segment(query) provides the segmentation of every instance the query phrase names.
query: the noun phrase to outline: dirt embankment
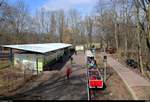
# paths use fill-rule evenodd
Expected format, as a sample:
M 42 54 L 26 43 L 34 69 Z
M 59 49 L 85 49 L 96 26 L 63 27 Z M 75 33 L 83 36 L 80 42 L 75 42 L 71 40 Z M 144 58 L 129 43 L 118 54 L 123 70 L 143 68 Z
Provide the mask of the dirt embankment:
M 14 68 L 12 68 L 8 67 L 10 68 L 1 69 L 0 72 L 0 98 L 2 97 L 6 97 L 13 96 L 17 94 L 23 93 L 27 91 L 31 90 L 36 87 L 38 87 L 42 84 L 49 80 L 54 81 L 61 77 L 65 77 L 65 71 L 66 65 L 59 71 L 60 70 L 49 71 L 45 71 L 38 76 L 32 75 L 32 73 L 25 72 L 29 74 L 26 74 L 22 73 L 20 69 Z
M 41 84 L 49 80 L 53 80 L 52 81 L 56 80 L 61 77 L 63 76 L 63 72 L 59 71 L 46 71 L 41 74 L 42 75 L 37 76 L 33 76 L 30 74 L 26 75 L 25 77 L 25 79 L 23 74 L 18 72 L 18 74 L 16 70 L 5 69 L 5 70 L 2 71 L 1 69 L 0 74 L 0 97 L 4 97 L 11 96 L 21 93 L 23 93 L 27 91 L 32 90 L 32 88 L 37 87 Z
M 13 92 L 14 91 L 15 91 L 21 87 L 27 82 L 30 80 L 31 80 L 35 77 L 30 74 L 23 75 L 25 74 L 22 73 L 18 71 L 20 71 L 19 69 L 7 68 L 5 69 L 1 69 L 0 72 L 0 91 L 1 89 L 0 94 L 0 96 L 6 96 Z
M 53 71 L 49 72 L 51 71 L 47 71 L 45 72 L 39 76 L 37 77 L 31 78 L 33 79 L 27 79 L 29 80 L 25 82 L 25 80 L 22 84 L 21 81 L 17 83 L 21 83 L 20 86 L 21 87 L 17 87 L 17 89 L 9 91 L 5 91 L 0 95 L 0 99 L 10 99 L 8 98 L 13 99 L 19 97 L 23 95 L 25 95 L 29 93 L 33 93 L 31 92 L 33 91 L 40 88 L 41 85 L 47 84 L 47 82 L 52 83 L 53 83 L 59 79 L 61 78 L 59 77 L 63 77 L 60 71 Z

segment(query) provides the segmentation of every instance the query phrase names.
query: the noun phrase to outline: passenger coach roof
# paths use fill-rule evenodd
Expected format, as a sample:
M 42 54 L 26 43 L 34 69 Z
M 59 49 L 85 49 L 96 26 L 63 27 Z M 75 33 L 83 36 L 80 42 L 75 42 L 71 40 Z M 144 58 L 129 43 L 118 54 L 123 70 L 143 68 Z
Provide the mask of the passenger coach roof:
M 72 45 L 71 44 L 59 43 L 45 43 L 43 44 L 27 44 L 13 45 L 0 45 L 3 47 L 11 48 L 16 49 L 28 51 L 40 53 L 45 53 L 57 50 L 62 49 L 67 47 L 71 47 Z
M 86 56 L 89 57 L 94 57 L 93 53 L 89 50 L 86 51 Z

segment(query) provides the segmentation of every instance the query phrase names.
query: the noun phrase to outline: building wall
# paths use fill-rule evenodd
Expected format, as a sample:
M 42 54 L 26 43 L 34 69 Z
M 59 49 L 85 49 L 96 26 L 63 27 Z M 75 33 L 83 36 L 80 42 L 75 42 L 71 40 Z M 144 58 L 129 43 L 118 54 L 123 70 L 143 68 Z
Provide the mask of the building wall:
M 64 49 L 60 49 L 62 50 L 58 50 L 57 53 L 57 57 L 63 56 L 64 54 Z
M 37 54 L 14 54 L 14 65 L 15 67 L 19 67 L 24 70 L 25 69 L 29 69 L 33 71 L 37 72 L 37 68 L 38 66 L 38 71 L 43 71 L 44 66 L 51 63 L 52 62 L 57 60 L 62 56 L 64 55 L 64 49 L 60 49 L 62 50 L 59 50 L 47 53 L 43 55 Z M 36 63 L 37 61 L 38 63 L 38 64 Z
M 38 71 L 43 71 L 43 60 L 44 62 L 43 57 L 44 59 L 43 55 L 29 54 L 14 54 L 14 66 L 17 67 L 21 67 L 21 69 L 24 69 L 22 70 L 27 69 L 34 71 L 37 71 L 37 67 L 38 67 Z M 39 63 L 36 63 L 37 62 Z
M 45 55 L 45 64 L 51 63 L 52 61 L 57 60 L 61 55 L 62 57 L 64 53 L 64 49 L 60 49 L 62 50 L 52 51 L 54 52 L 49 52 L 49 53 Z

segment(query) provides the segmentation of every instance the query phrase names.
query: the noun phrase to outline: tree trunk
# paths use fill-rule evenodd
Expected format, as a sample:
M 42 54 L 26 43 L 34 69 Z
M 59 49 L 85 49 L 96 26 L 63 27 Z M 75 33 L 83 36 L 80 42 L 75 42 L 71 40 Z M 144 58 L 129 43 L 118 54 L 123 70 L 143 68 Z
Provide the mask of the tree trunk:
M 125 9 L 125 13 L 123 15 L 124 19 L 123 20 L 125 25 L 124 26 L 125 31 L 124 35 L 125 39 L 125 50 L 124 48 L 125 52 L 125 59 L 127 59 L 127 54 L 128 48 L 127 50 L 128 45 L 127 38 L 127 29 L 128 31 L 127 26 L 126 27 L 127 24 L 128 23 L 127 20 L 127 7 L 124 5 L 127 5 L 128 1 L 126 0 L 125 0 L 123 6 L 124 11 Z
M 148 5 L 148 14 L 147 14 L 148 16 L 147 19 L 148 17 L 147 21 L 148 23 L 147 32 L 148 30 L 146 38 L 147 42 L 147 46 L 149 50 L 150 53 L 150 2 Z
M 138 57 L 140 70 L 143 76 L 144 74 L 143 64 L 142 57 L 141 44 L 141 37 L 142 31 L 140 25 L 139 13 L 139 9 L 137 6 L 137 32 L 138 46 Z
M 117 24 L 115 19 L 115 39 L 116 47 L 117 53 L 116 51 L 117 55 L 117 56 L 119 60 L 119 54 L 118 51 L 119 53 L 118 49 L 119 51 L 118 42 L 117 29 Z
M 127 34 L 125 34 L 125 59 L 127 59 L 127 49 L 128 51 L 127 46 L 128 46 L 127 41 Z
M 114 8 L 114 15 L 115 23 L 114 21 L 115 25 L 115 30 L 114 28 L 115 32 L 114 31 L 115 35 L 115 39 L 116 51 L 118 59 L 119 59 L 119 55 L 118 51 L 119 49 L 118 45 L 118 41 L 117 28 L 117 19 L 116 8 L 116 4 L 115 3 L 113 4 Z
M 139 65 L 142 75 L 144 75 L 143 64 L 142 57 L 141 44 L 141 36 L 140 38 L 141 33 L 139 31 L 139 27 L 138 29 L 138 56 L 140 65 Z

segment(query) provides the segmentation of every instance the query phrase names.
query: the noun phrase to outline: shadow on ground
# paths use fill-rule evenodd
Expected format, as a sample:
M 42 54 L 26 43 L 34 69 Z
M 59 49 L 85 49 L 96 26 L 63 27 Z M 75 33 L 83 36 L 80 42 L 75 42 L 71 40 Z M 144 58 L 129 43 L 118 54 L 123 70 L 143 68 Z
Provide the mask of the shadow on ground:
M 16 94 L 16 95 L 10 97 L 6 97 L 0 98 L 2 100 L 87 100 L 86 83 L 86 79 L 85 81 L 86 75 L 84 72 L 81 71 L 85 70 L 86 67 L 80 65 L 74 64 L 73 63 L 73 67 L 76 69 L 73 69 L 73 72 L 70 80 L 66 80 L 65 77 L 65 76 L 58 77 L 53 79 L 50 78 L 48 81 L 44 82 L 33 88 L 24 92 Z M 82 73 L 83 74 L 79 74 L 80 70 Z M 66 60 L 65 64 L 67 62 Z
M 44 71 L 48 71 L 57 70 L 61 70 L 64 66 L 70 59 L 70 56 L 68 55 L 61 57 L 56 61 L 54 61 L 50 63 L 45 66 Z M 71 56 L 74 54 L 72 51 Z
M 85 83 L 84 77 L 85 79 L 85 74 L 81 75 L 80 74 L 80 79 L 78 75 L 76 75 L 72 76 L 70 80 L 63 79 L 65 78 L 63 77 L 62 77 L 58 79 L 53 81 L 54 82 L 49 81 L 38 86 L 30 90 L 20 94 L 18 94 L 14 96 L 10 97 L 0 98 L 0 99 L 7 100 L 28 100 L 28 99 L 32 100 L 36 99 L 37 100 L 85 100 L 87 99 Z

